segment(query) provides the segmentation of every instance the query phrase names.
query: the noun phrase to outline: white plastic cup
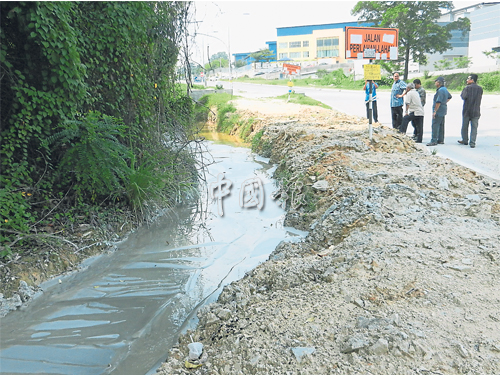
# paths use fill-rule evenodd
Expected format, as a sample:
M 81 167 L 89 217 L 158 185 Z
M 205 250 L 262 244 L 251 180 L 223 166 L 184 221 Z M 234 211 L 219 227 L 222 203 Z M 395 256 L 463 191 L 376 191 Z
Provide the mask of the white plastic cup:
M 194 360 L 199 359 L 202 354 L 203 350 L 203 344 L 199 342 L 193 342 L 189 344 L 188 343 L 189 354 L 189 358 L 190 360 Z

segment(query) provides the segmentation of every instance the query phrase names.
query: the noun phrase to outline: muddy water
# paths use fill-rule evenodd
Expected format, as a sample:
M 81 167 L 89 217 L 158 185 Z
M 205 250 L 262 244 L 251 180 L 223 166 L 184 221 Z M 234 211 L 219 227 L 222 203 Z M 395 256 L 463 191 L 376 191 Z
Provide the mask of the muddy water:
M 244 276 L 246 272 L 265 260 L 280 241 L 300 239 L 303 234 L 282 226 L 285 211 L 269 197 L 275 188 L 264 160 L 255 159 L 247 148 L 237 148 L 209 142 L 209 147 L 215 161 L 206 177 L 209 186 L 200 190 L 203 196 L 221 173 L 231 183 L 230 194 L 224 197 L 220 206 L 206 198 L 206 204 L 181 207 L 163 217 L 150 227 L 143 227 L 116 246 L 116 250 L 88 261 L 80 271 L 51 281 L 43 285 L 44 292 L 25 308 L 11 313 L 0 321 L 0 374 L 106 374 L 135 375 L 148 373 L 163 360 L 180 331 L 195 322 L 196 308 L 217 298 L 223 286 Z M 240 189 L 245 188 L 245 181 L 253 178 L 261 181 L 265 200 L 263 208 L 240 208 Z M 254 184 L 254 192 L 260 187 Z

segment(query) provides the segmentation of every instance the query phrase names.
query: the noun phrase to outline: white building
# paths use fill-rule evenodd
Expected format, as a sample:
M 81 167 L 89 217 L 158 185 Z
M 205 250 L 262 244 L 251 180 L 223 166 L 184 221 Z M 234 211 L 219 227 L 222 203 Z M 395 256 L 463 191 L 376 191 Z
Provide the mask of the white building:
M 500 60 L 485 56 L 484 51 L 495 52 L 500 52 L 500 2 L 483 2 L 463 8 L 453 10 L 442 15 L 438 22 L 444 24 L 465 17 L 469 18 L 471 24 L 470 31 L 463 36 L 461 31 L 453 31 L 450 43 L 453 48 L 443 53 L 437 53 L 428 56 L 428 62 L 426 66 L 420 66 L 420 73 L 426 70 L 435 72 L 434 63 L 442 59 L 453 60 L 453 58 L 466 56 L 471 58 L 472 63 L 468 70 L 473 70 L 476 72 L 490 71 L 500 69 Z

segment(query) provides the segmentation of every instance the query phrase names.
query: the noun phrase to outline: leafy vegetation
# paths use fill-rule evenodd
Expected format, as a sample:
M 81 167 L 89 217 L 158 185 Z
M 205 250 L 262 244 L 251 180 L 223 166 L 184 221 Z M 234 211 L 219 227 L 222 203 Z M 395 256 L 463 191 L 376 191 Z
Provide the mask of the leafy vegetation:
M 268 49 L 262 49 L 258 51 L 250 54 L 249 57 L 253 58 L 256 62 L 268 62 L 276 59 L 276 55 L 272 54 L 274 53 Z
M 230 101 L 235 97 L 227 93 L 215 93 L 206 95 L 201 98 L 195 108 L 195 120 L 201 123 L 206 123 L 209 119 L 209 114 L 212 113 L 217 118 L 216 122 L 216 131 L 229 134 L 229 132 L 233 129 L 235 125 L 239 125 L 240 120 L 240 116 L 236 114 L 236 109 Z
M 261 139 L 264 134 L 264 129 L 261 129 L 260 131 L 256 133 L 251 142 L 251 148 L 253 152 L 257 152 L 257 149 L 261 140 Z
M 278 99 L 282 99 L 292 103 L 304 105 L 317 106 L 328 109 L 331 109 L 331 107 L 321 102 L 311 98 L 303 94 L 298 94 L 293 92 L 289 94 L 285 94 L 277 97 Z
M 448 70 L 453 68 L 453 61 L 449 59 L 442 59 L 440 60 L 435 62 L 434 64 L 434 68 L 437 70 Z
M 443 70 L 467 68 L 471 65 L 472 61 L 472 57 L 463 56 L 461 57 L 454 57 L 453 60 L 447 59 L 442 59 L 434 63 L 434 68 L 437 70 Z
M 231 103 L 222 103 L 217 108 L 217 126 L 216 130 L 223 133 L 228 133 L 232 130 L 234 126 L 238 121 L 239 117 L 236 113 L 236 107 Z
M 190 2 L 1 2 L 0 7 L 0 76 L 1 80 L 0 175 L 0 257 L 8 254 L 13 243 L 22 244 L 19 239 L 36 225 L 61 225 L 60 217 L 71 221 L 88 219 L 94 207 L 114 209 L 133 209 L 136 213 L 136 220 L 147 220 L 154 208 L 165 207 L 189 192 L 197 182 L 197 171 L 194 162 L 196 147 L 187 147 L 197 130 L 193 125 L 193 104 L 186 94 L 188 89 L 175 83 L 177 62 L 188 20 Z
M 472 63 L 472 59 L 471 57 L 463 56 L 461 57 L 454 57 L 453 60 L 454 63 L 456 68 L 468 68 Z
M 121 189 L 130 174 L 129 162 L 132 154 L 127 146 L 118 140 L 126 135 L 127 129 L 121 121 L 110 116 L 103 115 L 98 112 L 92 112 L 76 120 L 66 121 L 63 130 L 49 137 L 41 146 L 52 146 L 51 150 L 65 149 L 59 162 L 56 167 L 57 169 L 55 174 L 57 179 L 67 185 L 70 181 L 75 187 L 75 199 L 80 202 L 95 201 L 96 197 L 111 195 L 118 196 L 122 195 Z
M 226 52 L 218 52 L 210 57 L 209 62 L 205 64 L 204 69 L 205 71 L 209 71 L 215 69 L 227 67 L 229 66 L 229 61 L 228 56 Z
M 478 75 L 478 84 L 483 87 L 484 91 L 489 92 L 500 92 L 500 71 L 494 71 L 496 72 L 480 73 Z M 452 91 L 461 91 L 465 86 L 466 79 L 471 73 L 455 73 L 453 74 L 443 75 L 445 80 L 445 84 L 448 89 Z M 436 77 L 429 76 L 425 77 L 420 78 L 425 89 L 435 89 L 435 85 L 434 82 Z
M 336 88 L 358 90 L 362 89 L 364 82 L 363 80 L 354 81 L 351 76 L 345 76 L 345 78 L 338 79 L 339 73 L 334 72 L 330 72 L 317 79 L 311 78 L 293 80 L 295 87 L 304 87 L 311 86 Z M 482 86 L 485 91 L 494 92 L 500 92 L 500 73 L 499 71 L 484 73 L 478 73 L 478 83 Z M 444 75 L 447 87 L 452 90 L 463 90 L 465 79 L 470 73 L 458 73 L 450 75 Z M 288 82 L 287 80 L 267 80 L 260 78 L 238 78 L 237 81 L 264 84 L 286 86 Z M 430 72 L 426 71 L 422 77 L 418 77 L 426 89 L 434 88 L 434 82 L 435 78 Z M 380 86 L 380 90 L 388 89 L 392 86 L 393 80 L 389 75 L 382 74 L 382 79 L 378 82 Z M 391 63 L 380 61 L 379 63 L 386 72 L 391 72 L 395 70 Z
M 306 87 L 310 86 L 327 87 L 331 87 L 357 90 L 362 88 L 364 84 L 363 80 L 355 81 L 352 75 L 346 75 L 342 69 L 338 69 L 328 73 L 326 70 L 318 70 L 319 73 L 317 78 L 291 79 L 295 87 Z M 234 81 L 242 82 L 257 83 L 261 84 L 278 85 L 286 86 L 288 84 L 288 80 L 280 79 L 282 80 L 267 80 L 263 78 L 256 78 L 240 77 Z

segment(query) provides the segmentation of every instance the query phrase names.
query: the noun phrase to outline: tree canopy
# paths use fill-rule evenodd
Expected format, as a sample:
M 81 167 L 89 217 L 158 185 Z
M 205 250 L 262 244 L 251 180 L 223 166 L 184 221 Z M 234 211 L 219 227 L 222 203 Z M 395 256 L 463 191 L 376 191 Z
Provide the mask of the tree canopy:
M 227 53 L 225 52 L 219 52 L 217 53 L 212 55 L 209 60 L 210 62 L 204 65 L 205 70 L 210 70 L 220 68 L 224 68 L 229 66 L 229 62 Z
M 404 61 L 404 78 L 408 77 L 408 70 L 410 59 L 421 64 L 425 64 L 427 60 L 426 54 L 435 53 L 441 53 L 451 48 L 449 41 L 453 30 L 460 30 L 464 34 L 470 30 L 470 21 L 465 17 L 449 23 L 443 24 L 436 22 L 441 16 L 441 10 L 452 11 L 453 5 L 451 1 L 359 1 L 351 11 L 351 15 L 358 15 L 360 20 L 373 23 L 373 27 L 399 28 L 399 51 L 400 61 Z
M 275 59 L 277 57 L 268 49 L 262 49 L 258 51 L 250 54 L 249 57 L 253 58 L 257 62 L 268 62 Z

